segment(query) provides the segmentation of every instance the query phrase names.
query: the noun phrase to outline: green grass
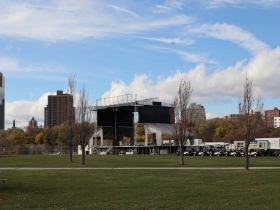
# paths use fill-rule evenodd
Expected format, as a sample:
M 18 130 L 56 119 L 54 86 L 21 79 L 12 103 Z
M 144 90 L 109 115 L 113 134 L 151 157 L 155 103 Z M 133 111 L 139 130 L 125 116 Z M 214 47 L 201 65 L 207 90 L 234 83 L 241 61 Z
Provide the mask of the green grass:
M 0 168 L 3 167 L 243 167 L 245 161 L 244 157 L 208 157 L 210 156 L 198 157 L 188 156 L 184 157 L 185 163 L 183 166 L 179 164 L 180 157 L 176 155 L 134 155 L 130 156 L 108 155 L 107 156 L 95 155 L 86 156 L 86 165 L 84 166 L 81 165 L 81 156 L 77 155 L 73 156 L 73 162 L 71 163 L 67 160 L 69 159 L 68 155 L 12 155 L 8 156 L 0 155 Z M 250 167 L 280 167 L 280 157 L 277 156 L 273 157 L 250 157 Z
M 0 177 L 9 179 L 4 190 L 0 190 L 0 206 L 1 210 L 12 209 L 35 209 L 39 208 L 44 209 L 279 209 L 280 207 L 280 180 L 279 176 L 280 170 L 256 170 L 245 172 L 241 170 L 126 170 L 62 170 L 64 171 L 52 170 L 45 171 L 39 170 L 33 171 L 5 171 Z

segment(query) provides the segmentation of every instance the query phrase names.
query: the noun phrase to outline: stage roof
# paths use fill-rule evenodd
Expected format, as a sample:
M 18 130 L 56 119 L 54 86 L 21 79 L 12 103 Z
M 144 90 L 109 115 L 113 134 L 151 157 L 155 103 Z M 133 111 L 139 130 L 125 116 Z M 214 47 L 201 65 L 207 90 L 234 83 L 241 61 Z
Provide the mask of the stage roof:
M 136 101 L 136 104 L 135 102 L 119 103 L 114 104 L 114 103 L 111 104 L 110 102 L 106 103 L 100 103 L 96 106 L 90 106 L 89 108 L 91 111 L 95 111 L 110 108 L 126 107 L 130 107 L 133 108 L 135 106 L 157 106 L 154 104 L 161 104 L 158 106 L 165 107 L 171 107 L 171 104 L 163 102 L 155 101 L 146 101 L 144 102 Z
M 164 136 L 174 136 L 173 131 L 173 126 L 172 124 L 164 123 L 143 123 L 148 132 L 148 133 L 152 134 L 151 133 L 159 132 Z M 186 137 L 188 137 L 189 135 L 189 133 L 186 129 Z M 190 132 L 190 136 L 193 137 L 195 135 L 191 133 Z

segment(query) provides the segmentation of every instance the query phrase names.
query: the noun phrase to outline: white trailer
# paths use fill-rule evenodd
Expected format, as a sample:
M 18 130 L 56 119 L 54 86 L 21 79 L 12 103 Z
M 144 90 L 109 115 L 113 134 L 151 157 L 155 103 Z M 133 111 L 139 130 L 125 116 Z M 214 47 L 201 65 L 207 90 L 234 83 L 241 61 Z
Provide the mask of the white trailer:
M 264 140 L 268 141 L 268 148 L 271 149 L 280 149 L 280 137 L 276 138 L 256 138 L 256 141 L 260 140 Z

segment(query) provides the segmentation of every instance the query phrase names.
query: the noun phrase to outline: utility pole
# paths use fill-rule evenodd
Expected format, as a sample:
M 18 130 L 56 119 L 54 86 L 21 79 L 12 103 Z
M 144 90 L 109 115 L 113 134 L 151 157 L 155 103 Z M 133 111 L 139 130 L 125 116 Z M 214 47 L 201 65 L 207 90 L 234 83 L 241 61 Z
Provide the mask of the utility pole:
M 137 94 L 135 94 L 135 98 L 134 113 L 134 146 L 137 146 L 137 127 L 138 119 L 136 120 L 137 105 Z
M 95 135 L 94 137 L 95 139 L 94 147 L 97 147 L 97 112 L 98 100 L 96 100 L 95 108 L 96 112 L 96 116 L 95 129 L 95 133 L 94 131 Z

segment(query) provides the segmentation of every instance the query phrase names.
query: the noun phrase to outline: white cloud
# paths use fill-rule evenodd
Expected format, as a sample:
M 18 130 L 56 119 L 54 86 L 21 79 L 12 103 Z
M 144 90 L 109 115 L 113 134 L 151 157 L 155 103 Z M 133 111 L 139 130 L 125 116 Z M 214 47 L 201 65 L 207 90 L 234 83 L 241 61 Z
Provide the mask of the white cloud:
M 113 81 L 111 84 L 111 89 L 104 93 L 102 97 L 109 97 L 128 94 L 139 94 L 148 98 L 159 96 L 161 101 L 171 102 L 176 94 L 180 83 L 182 79 L 189 81 L 193 84 L 194 88 L 191 101 L 203 104 L 204 103 L 214 103 L 218 104 L 231 102 L 229 97 L 238 98 L 242 96 L 246 70 L 249 76 L 253 78 L 254 94 L 261 94 L 263 97 L 268 96 L 272 98 L 280 98 L 279 88 L 280 64 L 280 47 L 272 50 L 265 50 L 253 58 L 246 64 L 246 60 L 238 61 L 235 66 L 230 66 L 225 69 L 218 69 L 209 75 L 208 71 L 213 69 L 207 68 L 204 64 L 200 64 L 186 72 L 177 71 L 166 78 L 162 77 L 158 77 L 157 81 L 153 81 L 145 74 L 139 75 L 135 75 L 134 79 L 129 85 L 120 80 Z M 217 98 L 221 98 L 218 101 Z
M 175 44 L 184 44 L 189 45 L 193 43 L 194 41 L 195 40 L 188 39 L 184 38 L 186 39 L 177 38 L 179 37 L 175 38 L 158 38 L 148 37 L 134 36 L 134 37 L 142 39 L 150 40 L 155 41 L 166 43 Z
M 108 7 L 110 7 L 116 10 L 117 11 L 122 11 L 132 15 L 136 17 L 139 16 L 137 14 L 133 12 L 119 7 L 112 5 L 108 5 Z
M 22 127 L 28 126 L 28 124 L 32 117 L 33 117 L 38 121 L 38 125 L 43 125 L 44 123 L 44 108 L 47 104 L 48 99 L 48 95 L 53 95 L 57 93 L 55 93 L 47 92 L 49 93 L 45 93 L 36 101 L 22 101 L 6 102 L 5 105 L 5 129 L 12 127 L 12 123 L 15 116 L 16 123 L 16 127 Z
M 136 16 L 137 14 L 117 6 L 108 7 L 103 1 L 68 1 L 64 0 L 60 1 L 31 1 L 27 3 L 20 1 L 0 1 L 0 36 L 15 37 L 26 39 L 34 39 L 49 42 L 55 42 L 61 40 L 66 40 L 75 41 L 90 37 L 97 38 L 102 38 L 107 36 L 111 36 L 129 34 L 136 34 L 144 31 L 153 30 L 162 27 L 178 25 L 189 23 L 191 19 L 185 15 L 167 16 L 164 18 L 146 15 L 145 17 Z M 134 18 L 125 14 L 127 13 L 134 15 Z M 113 13 L 111 8 L 114 8 Z M 122 13 L 117 11 L 123 11 Z
M 58 93 L 54 92 L 50 92 L 46 93 L 43 93 L 41 97 L 36 101 L 23 101 L 25 100 L 10 102 L 6 102 L 5 105 L 5 129 L 12 127 L 12 124 L 14 117 L 16 121 L 16 127 L 20 127 L 22 128 L 28 126 L 28 123 L 31 119 L 33 117 L 38 121 L 38 125 L 44 125 L 44 107 L 46 107 L 48 103 L 48 95 L 55 95 Z M 76 108 L 78 101 L 79 97 L 79 93 L 77 91 L 74 96 L 74 105 Z M 30 99 L 33 98 L 33 93 L 30 93 L 31 97 Z M 63 90 L 63 94 L 67 92 L 67 90 Z
M 263 42 L 257 39 L 254 34 L 253 34 L 238 27 L 234 25 L 230 25 L 226 23 L 220 24 L 222 23 L 217 23 L 213 25 L 206 24 L 198 25 L 196 25 L 188 27 L 187 32 L 188 33 L 201 35 L 205 35 L 207 37 L 211 37 L 217 39 L 225 40 L 233 42 L 250 51 L 255 54 L 265 49 L 269 49 L 269 46 Z
M 214 113 L 208 113 L 207 112 L 206 117 L 207 120 L 215 118 L 220 117 L 220 116 Z

